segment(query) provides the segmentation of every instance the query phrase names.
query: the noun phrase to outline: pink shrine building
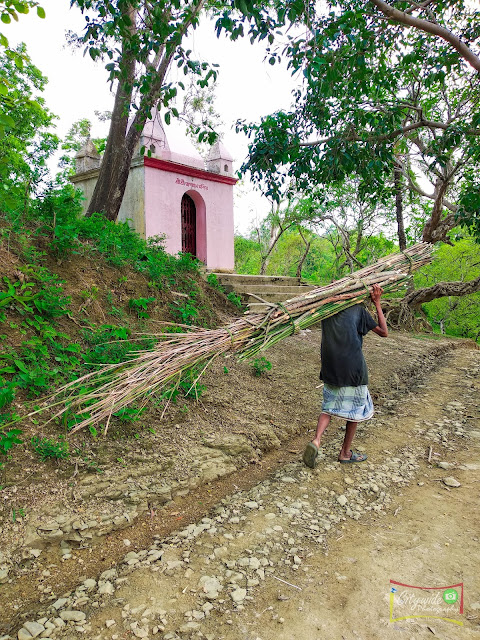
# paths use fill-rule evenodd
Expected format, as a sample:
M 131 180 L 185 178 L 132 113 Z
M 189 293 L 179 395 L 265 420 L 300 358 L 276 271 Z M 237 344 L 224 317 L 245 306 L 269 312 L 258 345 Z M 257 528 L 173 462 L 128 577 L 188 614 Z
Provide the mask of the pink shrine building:
M 221 142 L 214 143 L 205 162 L 192 146 L 185 142 L 177 145 L 177 150 L 171 148 L 158 116 L 145 124 L 137 152 L 132 159 L 130 173 L 118 220 L 127 221 L 142 237 L 165 236 L 165 250 L 173 255 L 181 251 L 193 254 L 210 270 L 221 271 L 234 271 L 234 259 L 233 188 L 237 181 L 233 176 L 233 159 Z M 98 175 L 101 159 L 90 140 L 76 155 L 77 172 L 71 179 L 75 186 L 83 191 L 85 211 L 92 196 Z M 138 153 L 145 146 L 145 156 Z

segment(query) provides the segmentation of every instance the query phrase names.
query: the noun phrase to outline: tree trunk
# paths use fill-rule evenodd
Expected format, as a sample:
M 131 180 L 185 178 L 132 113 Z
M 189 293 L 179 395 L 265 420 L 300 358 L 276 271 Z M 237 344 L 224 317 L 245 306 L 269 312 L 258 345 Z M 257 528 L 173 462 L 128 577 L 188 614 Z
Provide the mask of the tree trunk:
M 302 239 L 305 244 L 305 250 L 297 266 L 296 277 L 300 279 L 301 278 L 301 274 L 304 262 L 307 256 L 310 249 L 311 243 L 311 241 L 307 240 L 304 236 L 300 228 L 298 228 L 299 233 Z
M 406 236 L 405 234 L 403 212 L 403 197 L 401 177 L 402 177 L 401 168 L 395 164 L 394 171 L 394 185 L 396 208 L 397 232 L 400 250 L 403 251 L 407 248 Z
M 429 243 L 433 243 L 441 240 L 445 241 L 447 237 L 443 238 L 438 237 L 438 229 L 442 222 L 443 200 L 449 185 L 448 181 L 439 177 L 436 182 L 434 193 L 434 203 L 430 219 L 427 222 L 424 227 L 422 241 Z
M 280 203 L 277 203 L 277 206 L 275 214 L 271 219 L 270 236 L 268 247 L 266 253 L 261 258 L 261 262 L 260 275 L 265 275 L 272 253 L 280 238 L 294 223 L 292 222 L 288 223 L 284 226 L 280 217 L 279 210 L 280 212 Z M 260 244 L 261 244 L 261 236 L 258 228 L 257 232 Z
M 364 229 L 363 207 L 361 207 L 361 216 L 356 225 L 357 236 L 354 250 L 352 254 L 355 258 L 362 249 L 362 244 Z
M 123 198 L 130 170 L 133 154 L 142 134 L 143 129 L 151 110 L 157 104 L 165 77 L 168 71 L 176 48 L 203 6 L 203 0 L 199 0 L 185 21 L 177 38 L 178 42 L 173 42 L 168 46 L 164 44 L 157 53 L 153 62 L 147 65 L 149 71 L 154 77 L 148 92 L 143 95 L 131 125 L 127 130 L 132 101 L 136 67 L 136 58 L 128 47 L 128 41 L 122 44 L 122 73 L 119 79 L 110 128 L 105 151 L 94 192 L 86 214 L 90 216 L 96 212 L 103 212 L 109 220 L 116 220 Z M 132 34 L 136 31 L 135 9 L 128 5 L 123 9 L 130 17 Z
M 120 113 L 126 106 L 122 93 L 119 87 L 117 95 L 107 144 L 92 198 L 86 213 L 87 217 L 95 213 L 104 213 L 106 218 L 113 221 L 117 219 L 118 214 L 123 198 L 129 174 L 131 162 L 135 146 L 132 142 L 138 142 L 142 131 L 137 131 L 135 136 L 129 137 L 130 144 L 127 146 L 126 131 L 128 118 Z
M 284 231 L 284 230 L 280 224 L 278 228 L 273 223 L 270 232 L 270 238 L 268 247 L 266 253 L 262 257 L 261 262 L 260 275 L 265 275 L 268 266 L 269 260 L 274 248 Z
M 462 282 L 463 281 L 450 282 L 441 282 L 437 283 L 431 287 L 424 288 L 414 291 L 403 298 L 402 302 L 410 306 L 414 307 L 441 297 L 454 296 L 462 296 L 471 294 L 480 291 L 480 276 L 472 281 Z
M 130 108 L 132 102 L 135 67 L 135 60 L 131 53 L 127 53 L 124 45 L 122 49 L 123 66 L 124 74 L 118 79 L 118 83 L 107 142 L 94 191 L 86 213 L 87 218 L 94 213 L 104 213 L 107 219 L 115 221 L 117 217 L 123 199 L 135 145 L 131 143 L 139 140 L 142 131 L 131 132 L 137 135 L 130 136 L 127 145 L 127 131 Z

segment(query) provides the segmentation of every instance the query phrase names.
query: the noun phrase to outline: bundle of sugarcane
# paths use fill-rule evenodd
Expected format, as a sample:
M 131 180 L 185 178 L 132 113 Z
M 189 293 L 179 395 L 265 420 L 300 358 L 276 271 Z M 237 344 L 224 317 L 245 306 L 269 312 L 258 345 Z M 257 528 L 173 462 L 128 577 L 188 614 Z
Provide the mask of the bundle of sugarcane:
M 165 332 L 154 336 L 159 341 L 153 350 L 135 352 L 128 361 L 118 364 L 107 365 L 64 386 L 49 399 L 48 407 L 63 406 L 51 419 L 57 418 L 69 411 L 78 417 L 72 432 L 93 424 L 104 423 L 104 430 L 107 431 L 112 415 L 134 402 L 146 403 L 151 396 L 175 388 L 186 373 L 198 370 L 197 379 L 202 375 L 210 363 L 220 355 L 235 354 L 242 360 L 248 359 L 283 339 L 348 307 L 360 303 L 369 297 L 372 285 L 377 282 L 387 294 L 404 286 L 413 271 L 430 262 L 432 246 L 421 243 L 401 253 L 391 255 L 340 280 L 288 300 L 281 304 L 274 304 L 264 313 L 246 314 L 228 326 L 211 330 L 196 328 L 180 333 Z

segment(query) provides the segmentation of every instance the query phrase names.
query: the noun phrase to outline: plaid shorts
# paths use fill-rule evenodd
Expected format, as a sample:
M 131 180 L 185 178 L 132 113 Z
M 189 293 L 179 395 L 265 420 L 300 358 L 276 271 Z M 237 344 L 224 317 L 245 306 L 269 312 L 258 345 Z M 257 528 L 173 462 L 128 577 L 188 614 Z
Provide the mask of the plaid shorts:
M 334 416 L 340 417 L 353 422 L 358 422 L 370 419 L 374 413 L 373 403 L 367 386 L 363 385 L 354 387 L 333 387 L 324 383 L 323 396 L 322 412 Z

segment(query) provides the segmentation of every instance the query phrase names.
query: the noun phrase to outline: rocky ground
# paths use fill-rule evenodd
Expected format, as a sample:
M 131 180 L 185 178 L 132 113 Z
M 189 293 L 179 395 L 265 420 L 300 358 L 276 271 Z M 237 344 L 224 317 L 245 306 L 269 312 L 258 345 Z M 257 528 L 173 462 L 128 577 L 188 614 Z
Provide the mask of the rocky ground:
M 182 449 L 172 440 L 177 456 L 139 461 L 125 470 L 112 469 L 105 475 L 77 477 L 71 494 L 40 500 L 25 523 L 3 523 L 4 545 L 0 559 L 3 574 L 0 640 L 33 638 L 111 640 L 138 638 L 233 640 L 312 639 L 338 640 L 439 637 L 451 640 L 480 637 L 480 612 L 478 535 L 479 525 L 478 499 L 480 434 L 478 398 L 480 383 L 480 351 L 458 341 L 417 339 L 398 333 L 384 340 L 368 335 L 366 349 L 377 412 L 375 418 L 359 428 L 355 448 L 368 453 L 368 462 L 356 465 L 340 464 L 335 461 L 342 437 L 341 422 L 331 422 L 316 469 L 306 469 L 300 461 L 302 449 L 314 426 L 320 400 L 315 395 L 319 332 L 299 334 L 269 353 L 273 372 L 250 392 L 241 370 L 231 366 L 237 385 L 212 374 L 203 406 L 181 423 L 188 434 L 201 427 L 202 443 L 185 438 Z M 410 585 L 435 587 L 464 583 L 464 609 L 451 608 L 461 625 L 434 617 L 390 621 L 390 579 Z M 216 422 L 227 428 L 215 430 Z

